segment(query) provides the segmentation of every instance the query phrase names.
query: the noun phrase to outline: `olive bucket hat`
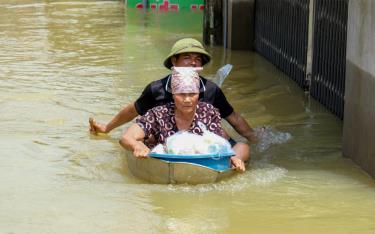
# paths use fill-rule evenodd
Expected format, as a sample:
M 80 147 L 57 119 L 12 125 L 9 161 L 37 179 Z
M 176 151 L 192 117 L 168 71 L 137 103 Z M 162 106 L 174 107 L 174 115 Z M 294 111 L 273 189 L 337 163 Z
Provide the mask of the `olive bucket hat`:
M 210 61 L 211 57 L 211 55 L 205 50 L 203 46 L 198 40 L 191 38 L 183 38 L 185 39 L 178 40 L 173 46 L 170 53 L 164 62 L 164 66 L 169 69 L 173 66 L 171 60 L 171 58 L 175 55 L 183 53 L 198 53 L 202 55 L 202 66 L 206 64 Z

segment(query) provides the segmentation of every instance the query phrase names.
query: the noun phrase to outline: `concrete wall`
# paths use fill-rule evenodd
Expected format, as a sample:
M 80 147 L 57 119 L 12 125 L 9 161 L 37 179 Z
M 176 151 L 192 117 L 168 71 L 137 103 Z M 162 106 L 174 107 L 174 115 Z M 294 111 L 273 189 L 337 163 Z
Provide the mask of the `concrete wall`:
M 345 105 L 343 135 L 343 153 L 345 157 L 349 157 L 373 177 L 375 178 L 375 1 L 371 0 L 350 0 L 348 10 L 347 59 L 345 93 Z
M 254 38 L 255 4 L 255 0 L 205 0 L 205 10 L 203 20 L 203 40 L 205 44 L 216 45 L 222 45 L 226 48 L 237 50 L 252 50 L 254 45 Z
M 227 8 L 228 9 L 227 16 L 227 43 L 226 47 L 230 49 L 237 50 L 253 50 L 254 44 L 254 32 L 255 10 L 255 0 L 228 0 L 227 3 L 228 3 Z

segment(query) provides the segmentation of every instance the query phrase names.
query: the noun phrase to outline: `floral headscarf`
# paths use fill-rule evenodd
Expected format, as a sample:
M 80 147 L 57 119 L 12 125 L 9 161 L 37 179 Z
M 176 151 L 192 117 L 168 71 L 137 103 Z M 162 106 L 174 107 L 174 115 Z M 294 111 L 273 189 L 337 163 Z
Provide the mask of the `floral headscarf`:
M 187 67 L 173 67 L 172 69 L 172 73 L 171 84 L 172 94 L 185 93 L 199 93 L 199 89 L 200 81 L 199 74 L 195 71 L 200 69 L 199 68 Z

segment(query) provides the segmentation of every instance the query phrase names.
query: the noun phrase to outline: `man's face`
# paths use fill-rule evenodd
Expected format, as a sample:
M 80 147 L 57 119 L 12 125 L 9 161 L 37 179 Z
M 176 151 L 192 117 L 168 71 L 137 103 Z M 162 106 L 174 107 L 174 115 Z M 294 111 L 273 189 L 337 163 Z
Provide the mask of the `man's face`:
M 171 60 L 173 66 L 178 67 L 201 67 L 202 65 L 202 55 L 198 53 L 192 53 L 188 52 L 190 53 L 182 53 L 172 57 Z

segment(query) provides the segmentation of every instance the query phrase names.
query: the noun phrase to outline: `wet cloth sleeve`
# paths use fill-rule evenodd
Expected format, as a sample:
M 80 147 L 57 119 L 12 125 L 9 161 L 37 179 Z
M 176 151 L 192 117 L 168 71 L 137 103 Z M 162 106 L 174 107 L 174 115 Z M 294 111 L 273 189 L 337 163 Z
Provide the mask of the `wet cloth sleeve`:
M 140 116 L 136 119 L 136 124 L 142 128 L 145 134 L 145 140 L 147 140 L 152 134 L 157 142 L 153 143 L 165 143 L 166 138 L 176 133 L 176 125 L 174 120 L 173 107 L 173 103 L 169 103 L 165 105 L 156 106 L 148 111 L 144 115 Z
M 202 102 L 200 103 L 199 103 L 197 111 L 198 115 L 197 121 L 201 121 L 205 126 L 206 124 L 207 130 L 220 136 L 223 137 L 225 136 L 221 124 L 221 117 L 219 112 L 217 108 L 216 109 L 213 105 L 206 103 Z
M 141 127 L 145 134 L 146 138 L 146 140 L 149 135 L 157 135 L 159 127 L 158 125 L 158 121 L 155 119 L 157 118 L 153 109 L 147 111 L 144 115 L 137 117 L 136 122 L 137 125 Z

